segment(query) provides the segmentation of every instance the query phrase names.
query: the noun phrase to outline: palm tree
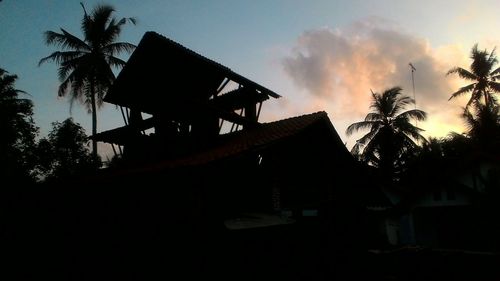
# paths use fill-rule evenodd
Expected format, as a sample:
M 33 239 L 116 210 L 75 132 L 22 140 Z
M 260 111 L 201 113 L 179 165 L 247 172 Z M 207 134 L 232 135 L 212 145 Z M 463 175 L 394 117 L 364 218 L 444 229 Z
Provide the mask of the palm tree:
M 494 68 L 498 61 L 495 54 L 495 48 L 489 54 L 487 50 L 479 51 L 476 43 L 471 50 L 471 56 L 472 62 L 469 70 L 459 67 L 455 67 L 448 71 L 447 75 L 456 73 L 461 78 L 468 81 L 472 81 L 472 83 L 462 87 L 457 91 L 452 94 L 449 100 L 463 95 L 467 93 L 471 93 L 471 96 L 464 110 L 469 110 L 470 105 L 474 104 L 476 105 L 481 103 L 481 99 L 483 99 L 486 106 L 489 107 L 493 104 L 496 104 L 496 99 L 493 95 L 493 93 L 500 93 L 500 83 L 496 82 L 500 77 L 500 67 Z
M 55 62 L 59 66 L 58 73 L 61 82 L 58 92 L 59 97 L 70 94 L 70 104 L 77 100 L 84 104 L 92 115 L 92 134 L 97 134 L 97 108 L 101 106 L 104 94 L 115 78 L 112 68 L 119 68 L 124 66 L 126 62 L 116 56 L 124 52 L 129 53 L 134 50 L 135 45 L 129 43 L 116 41 L 121 32 L 122 28 L 128 21 L 135 25 L 135 18 L 122 18 L 118 20 L 113 16 L 114 8 L 108 5 L 97 5 L 88 15 L 82 3 L 84 14 L 81 24 L 81 28 L 83 32 L 83 40 L 61 28 L 61 32 L 48 31 L 44 32 L 46 44 L 60 47 L 62 51 L 56 51 L 39 61 L 39 65 L 49 61 Z M 93 156 L 97 157 L 97 142 L 92 139 Z
M 401 167 L 404 162 L 403 157 L 418 147 L 418 143 L 422 143 L 426 142 L 425 138 L 420 134 L 423 130 L 411 124 L 412 120 L 424 121 L 426 118 L 426 113 L 416 109 L 400 112 L 408 105 L 415 103 L 413 99 L 407 96 L 403 96 L 401 87 L 395 87 L 386 90 L 381 94 L 372 92 L 372 103 L 370 107 L 374 111 L 367 114 L 364 121 L 353 123 L 347 128 L 346 133 L 348 136 L 359 130 L 369 129 L 369 132 L 359 139 L 352 149 L 352 153 L 359 156 L 364 161 L 371 165 L 379 168 L 386 176 L 393 177 L 396 170 Z
M 498 150 L 498 146 L 500 143 L 500 106 L 494 105 L 486 106 L 488 105 L 478 104 L 475 111 L 464 110 L 464 112 L 462 116 L 465 121 L 467 130 L 467 134 L 480 150 L 490 154 L 493 150 Z

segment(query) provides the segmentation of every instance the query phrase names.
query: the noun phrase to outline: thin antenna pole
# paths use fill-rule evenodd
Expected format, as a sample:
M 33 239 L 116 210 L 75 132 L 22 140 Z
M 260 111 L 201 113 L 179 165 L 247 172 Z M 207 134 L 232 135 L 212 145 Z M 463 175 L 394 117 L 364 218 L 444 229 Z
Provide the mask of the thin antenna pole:
M 416 111 L 416 103 L 415 88 L 414 77 L 414 73 L 416 70 L 416 69 L 411 62 L 409 64 L 411 72 L 412 83 L 413 93 L 414 103 L 415 109 Z M 417 120 L 415 120 L 415 126 L 417 126 Z

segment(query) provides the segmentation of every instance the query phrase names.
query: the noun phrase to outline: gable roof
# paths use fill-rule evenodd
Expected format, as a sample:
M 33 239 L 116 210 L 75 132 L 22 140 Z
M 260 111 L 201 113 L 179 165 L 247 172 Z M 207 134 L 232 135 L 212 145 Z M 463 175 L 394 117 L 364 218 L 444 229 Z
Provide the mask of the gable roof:
M 146 32 L 135 50 L 105 97 L 104 101 L 117 105 L 138 109 L 143 112 L 151 114 L 158 111 L 163 111 L 170 106 L 175 110 L 175 101 L 206 101 L 212 96 L 216 94 L 218 89 L 225 80 L 229 79 L 238 83 L 244 87 L 275 98 L 281 97 L 274 92 L 232 71 L 228 68 L 193 51 L 165 37 L 154 32 Z

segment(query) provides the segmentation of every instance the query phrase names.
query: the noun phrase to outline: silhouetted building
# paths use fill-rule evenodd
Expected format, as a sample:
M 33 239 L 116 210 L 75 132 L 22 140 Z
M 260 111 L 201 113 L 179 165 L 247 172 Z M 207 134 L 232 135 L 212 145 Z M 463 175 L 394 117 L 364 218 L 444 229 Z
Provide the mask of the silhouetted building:
M 225 122 L 233 125 L 231 131 L 243 128 L 249 128 L 257 126 L 262 103 L 271 97 L 276 98 L 281 96 L 264 87 L 232 71 L 228 68 L 206 58 L 162 36 L 152 32 L 147 32 L 120 73 L 104 101 L 125 108 L 125 126 L 97 134 L 94 138 L 100 141 L 124 146 L 124 157 L 135 160 L 153 160 L 173 158 L 203 150 L 218 137 Z M 154 128 L 154 133 L 147 135 L 144 131 Z
M 245 280 L 276 278 L 282 280 L 322 280 L 337 275 L 354 274 L 364 242 L 363 221 L 365 209 L 359 191 L 364 184 L 355 160 L 345 147 L 324 111 L 268 123 L 258 122 L 263 101 L 281 96 L 260 85 L 156 33 L 148 32 L 144 36 L 104 100 L 123 108 L 126 126 L 93 135 L 97 140 L 113 144 L 116 152 L 123 151 L 123 165 L 103 171 L 94 178 L 87 178 L 84 185 L 124 186 L 132 185 L 137 187 L 136 196 L 156 210 L 148 213 L 148 222 L 158 230 L 154 233 L 160 248 L 152 254 L 146 251 L 137 254 L 155 259 L 179 257 L 169 270 L 186 269 L 187 274 Z M 150 208 L 143 205 L 137 212 L 141 214 Z M 119 235 L 128 237 L 129 230 Z M 165 257 L 160 256 L 158 251 L 165 251 Z

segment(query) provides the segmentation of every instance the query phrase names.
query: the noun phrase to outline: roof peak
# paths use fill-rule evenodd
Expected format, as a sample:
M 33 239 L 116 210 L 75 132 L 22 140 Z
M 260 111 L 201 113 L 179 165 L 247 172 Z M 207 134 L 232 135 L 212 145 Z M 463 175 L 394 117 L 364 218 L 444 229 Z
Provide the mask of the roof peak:
M 309 113 L 301 115 L 289 117 L 284 119 L 277 120 L 263 123 L 261 124 L 264 125 L 271 124 L 277 122 L 281 122 L 294 119 L 310 118 L 315 119 L 319 119 L 323 117 L 327 117 L 328 119 L 328 115 L 326 111 L 316 111 L 318 112 Z
M 167 37 L 166 36 L 154 31 L 146 31 L 143 37 L 144 40 L 147 37 L 155 37 L 159 39 L 164 40 L 170 43 L 174 46 L 194 55 L 208 62 L 213 64 L 226 70 L 231 71 L 231 69 L 215 61 L 210 59 L 191 49 L 186 47 L 180 43 L 171 39 Z

